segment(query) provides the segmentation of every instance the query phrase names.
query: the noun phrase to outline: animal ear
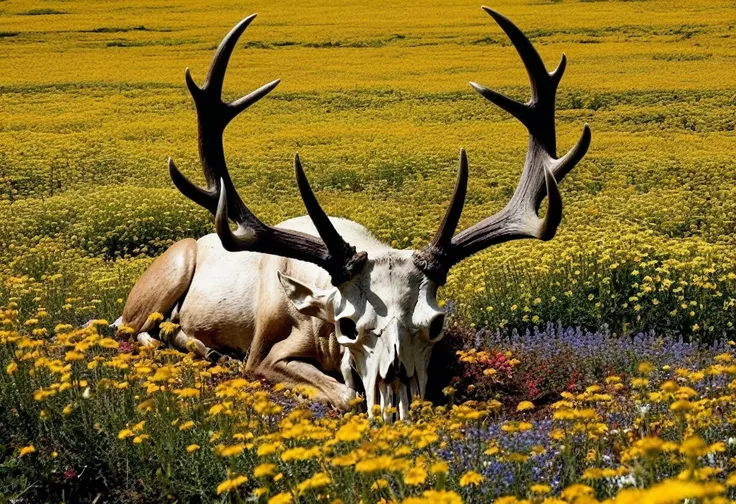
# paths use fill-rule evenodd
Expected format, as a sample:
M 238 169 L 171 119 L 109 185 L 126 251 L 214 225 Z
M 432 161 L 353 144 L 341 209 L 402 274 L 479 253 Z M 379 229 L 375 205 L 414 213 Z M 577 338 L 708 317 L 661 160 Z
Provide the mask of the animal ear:
M 330 301 L 334 290 L 326 290 L 303 283 L 295 279 L 278 271 L 278 278 L 286 294 L 300 313 L 334 323 L 334 315 L 331 302 Z

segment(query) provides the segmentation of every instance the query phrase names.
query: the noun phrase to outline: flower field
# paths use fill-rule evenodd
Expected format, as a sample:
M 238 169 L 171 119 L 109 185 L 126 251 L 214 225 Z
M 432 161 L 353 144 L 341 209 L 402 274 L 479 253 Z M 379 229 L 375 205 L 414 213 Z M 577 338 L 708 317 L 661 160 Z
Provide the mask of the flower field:
M 465 2 L 291 2 L 178 1 L 0 0 L 0 323 L 0 502 L 334 502 L 461 502 L 585 502 L 615 498 L 619 502 L 676 502 L 685 498 L 722 502 L 736 498 L 734 414 L 736 314 L 736 15 L 732 0 L 499 0 L 490 5 L 516 22 L 530 37 L 550 68 L 564 51 L 570 61 L 557 100 L 558 145 L 562 153 L 577 140 L 581 123 L 588 122 L 594 135 L 588 155 L 560 185 L 566 212 L 557 237 L 549 242 L 516 241 L 487 250 L 454 268 L 441 295 L 455 315 L 444 353 L 437 357 L 434 403 L 414 403 L 411 423 L 369 422 L 357 403 L 352 414 L 340 416 L 309 400 L 310 390 L 290 390 L 243 375 L 236 363 L 211 364 L 168 349 L 152 351 L 113 337 L 103 321 L 81 329 L 87 320 L 116 320 L 134 280 L 174 241 L 213 232 L 212 218 L 173 189 L 164 163 L 169 155 L 192 180 L 199 180 L 195 113 L 182 76 L 186 66 L 200 82 L 218 41 L 240 18 L 259 12 L 233 54 L 224 91 L 232 99 L 280 77 L 280 87 L 232 123 L 224 139 L 233 180 L 250 207 L 271 224 L 303 213 L 290 162 L 297 151 L 326 211 L 358 221 L 395 247 L 422 247 L 436 229 L 452 191 L 460 146 L 469 152 L 470 180 L 461 229 L 499 210 L 511 196 L 521 171 L 528 136 L 519 123 L 475 94 L 466 83 L 472 80 L 525 101 L 529 93 L 523 67 L 504 35 L 476 4 Z

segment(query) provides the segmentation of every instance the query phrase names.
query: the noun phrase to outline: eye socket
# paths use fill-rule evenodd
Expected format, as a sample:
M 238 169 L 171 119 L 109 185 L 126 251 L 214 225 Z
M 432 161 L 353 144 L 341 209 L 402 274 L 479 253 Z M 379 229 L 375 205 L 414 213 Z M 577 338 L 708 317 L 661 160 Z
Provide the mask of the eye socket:
M 436 315 L 430 324 L 429 329 L 429 337 L 430 341 L 434 341 L 438 340 L 441 336 L 444 328 L 445 318 L 445 314 Z
M 338 320 L 338 328 L 341 335 L 348 338 L 352 340 L 356 340 L 358 335 L 356 325 L 354 321 L 349 318 L 345 317 Z

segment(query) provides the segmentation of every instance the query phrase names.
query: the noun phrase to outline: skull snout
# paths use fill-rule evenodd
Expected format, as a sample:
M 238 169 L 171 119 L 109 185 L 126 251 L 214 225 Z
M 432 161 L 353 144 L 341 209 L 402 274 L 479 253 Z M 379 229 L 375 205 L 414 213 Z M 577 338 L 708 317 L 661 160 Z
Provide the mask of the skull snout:
M 398 418 L 402 420 L 409 418 L 410 403 L 414 396 L 419 394 L 419 388 L 416 375 L 409 376 L 406 366 L 396 351 L 393 359 L 386 368 L 384 373 L 380 373 L 377 378 L 375 394 L 379 401 L 384 421 L 392 421 Z

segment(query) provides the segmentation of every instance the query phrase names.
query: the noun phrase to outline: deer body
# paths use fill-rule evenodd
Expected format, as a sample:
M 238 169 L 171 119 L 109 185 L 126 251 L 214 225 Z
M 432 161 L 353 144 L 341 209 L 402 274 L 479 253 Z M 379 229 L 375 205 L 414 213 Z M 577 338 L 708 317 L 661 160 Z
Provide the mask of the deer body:
M 444 284 L 451 266 L 492 245 L 519 238 L 552 239 L 562 218 L 562 200 L 557 183 L 584 157 L 591 139 L 587 123 L 577 144 L 564 156 L 557 158 L 554 114 L 556 90 L 566 66 L 564 54 L 555 71 L 549 73 L 528 38 L 510 21 L 496 12 L 484 7 L 509 37 L 524 63 L 531 82 L 531 100 L 523 104 L 475 83 L 469 83 L 477 92 L 521 121 L 529 131 L 529 146 L 519 185 L 505 208 L 455 235 L 467 190 L 468 160 L 462 149 L 457 180 L 446 214 L 432 240 L 421 250 L 396 250 L 378 241 L 362 226 L 349 220 L 327 217 L 313 193 L 297 155 L 294 163 L 297 185 L 308 214 L 271 227 L 259 220 L 236 192 L 226 165 L 221 137 L 229 121 L 274 89 L 280 81 L 274 81 L 229 104 L 220 97 L 227 63 L 238 39 L 256 16 L 252 15 L 235 26 L 218 47 L 203 86 L 198 86 L 186 69 L 186 82 L 197 109 L 200 158 L 207 184 L 201 188 L 187 179 L 169 159 L 169 172 L 176 187 L 186 196 L 215 215 L 217 234 L 179 241 L 153 263 L 130 292 L 121 321 L 135 331 L 141 344 L 153 343 L 148 331 L 155 328 L 147 314 L 159 311 L 179 326 L 176 333 L 167 337 L 177 347 L 192 349 L 209 358 L 218 352 L 247 357 L 246 369 L 276 382 L 312 385 L 321 397 L 342 410 L 361 388 L 371 417 L 374 406 L 380 406 L 384 418 L 407 418 L 411 399 L 425 394 L 432 348 L 444 335 L 445 314 L 436 301 L 437 289 Z M 539 217 L 539 208 L 546 197 L 546 217 Z M 231 218 L 237 225 L 237 230 L 230 229 Z
M 248 354 L 246 370 L 277 382 L 293 384 L 307 383 L 317 389 L 318 397 L 344 409 L 355 393 L 351 367 L 345 358 L 346 349 L 337 342 L 334 324 L 299 311 L 278 280 L 280 274 L 320 289 L 330 289 L 330 278 L 326 271 L 309 262 L 256 252 L 231 252 L 224 249 L 218 234 L 210 234 L 185 244 L 185 251 L 196 256 L 190 276 L 188 270 L 172 279 L 178 291 L 186 281 L 186 293 L 165 311 L 166 316 L 179 324 L 178 333 L 170 339 L 181 347 L 191 347 L 204 358 L 218 353 L 240 356 Z M 394 276 L 387 283 L 387 292 L 401 291 L 401 286 L 393 283 L 407 284 L 406 274 L 417 273 L 411 261 L 411 251 L 395 250 L 374 238 L 366 228 L 352 221 L 339 218 L 330 218 L 341 235 L 361 249 L 368 251 L 368 261 L 386 270 L 386 276 Z M 316 229 L 307 215 L 285 221 L 276 227 L 318 236 Z M 162 287 L 158 276 L 151 276 L 149 283 L 143 277 L 136 287 L 147 291 L 152 299 L 161 295 Z M 136 313 L 129 313 L 126 305 L 122 323 L 129 325 L 134 322 Z M 145 323 L 139 316 L 139 332 L 144 343 L 148 342 Z M 164 258 L 167 264 L 178 261 L 183 251 L 175 249 L 173 257 Z M 412 300 L 412 296 L 397 295 L 394 300 L 399 303 Z M 367 316 L 376 326 L 376 314 Z M 287 364 L 297 360 L 303 361 L 297 366 Z M 388 311 L 385 306 L 377 306 L 378 311 Z

